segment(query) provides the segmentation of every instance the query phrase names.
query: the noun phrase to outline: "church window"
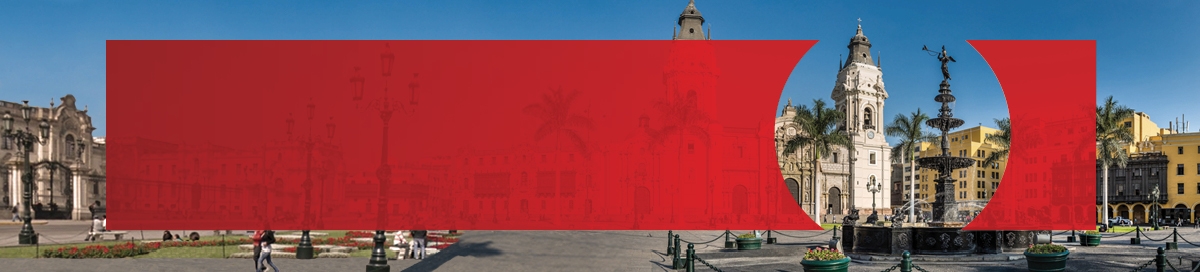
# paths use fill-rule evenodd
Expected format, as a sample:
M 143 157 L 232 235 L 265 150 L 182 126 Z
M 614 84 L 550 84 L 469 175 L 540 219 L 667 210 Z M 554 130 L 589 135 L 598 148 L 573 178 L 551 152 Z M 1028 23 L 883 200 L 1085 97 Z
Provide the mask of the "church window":
M 689 28 L 689 33 L 694 33 L 694 29 L 693 28 Z
M 869 163 L 872 165 L 876 164 L 876 152 L 872 151 L 871 150 L 869 157 Z

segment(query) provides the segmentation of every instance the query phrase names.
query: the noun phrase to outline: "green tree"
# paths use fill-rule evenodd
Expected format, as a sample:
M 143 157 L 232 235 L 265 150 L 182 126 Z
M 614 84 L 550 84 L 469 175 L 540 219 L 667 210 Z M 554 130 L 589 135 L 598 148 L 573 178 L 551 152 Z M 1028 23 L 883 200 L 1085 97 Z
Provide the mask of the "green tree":
M 580 93 L 577 89 L 565 93 L 560 86 L 543 95 L 540 103 L 530 105 L 524 108 L 524 112 L 541 120 L 541 124 L 534 135 L 534 139 L 539 142 L 554 133 L 556 150 L 561 151 L 561 143 L 562 137 L 566 137 L 583 156 L 588 157 L 589 153 L 586 144 L 581 135 L 582 130 L 589 130 L 593 129 L 592 119 L 572 111 L 573 103 Z
M 1097 159 L 1102 168 L 1103 173 L 1102 196 L 1102 218 L 1104 224 L 1108 226 L 1108 194 L 1109 170 L 1110 166 L 1116 166 L 1120 168 L 1126 167 L 1129 158 L 1128 147 L 1135 140 L 1130 130 L 1123 126 L 1124 120 L 1134 116 L 1133 110 L 1117 103 L 1112 96 L 1109 96 L 1102 105 L 1096 107 L 1096 129 Z
M 898 138 L 900 142 L 892 149 L 892 160 L 902 164 L 915 161 L 916 153 L 922 144 L 929 142 L 938 136 L 928 133 L 923 130 L 923 124 L 931 118 L 918 109 L 909 115 L 902 114 L 897 114 L 892 123 L 885 127 L 885 131 L 886 135 Z M 915 210 L 916 173 L 916 163 L 911 163 L 910 168 L 909 211 L 907 221 L 911 223 L 915 221 Z
M 685 96 L 678 92 L 673 95 L 673 99 L 657 101 L 654 106 L 663 117 L 663 127 L 653 133 L 656 144 L 663 144 L 669 136 L 677 136 L 679 146 L 677 155 L 678 165 L 678 177 L 683 177 L 683 171 L 682 156 L 684 152 L 685 136 L 690 135 L 697 138 L 705 144 L 707 150 L 711 150 L 711 144 L 708 124 L 709 126 L 713 121 L 709 114 L 698 107 L 698 98 L 695 92 L 690 92 Z M 711 180 L 708 176 L 708 167 L 705 167 L 707 193 L 712 187 Z M 671 211 L 674 215 L 674 205 Z M 705 156 L 708 160 L 712 156 Z
M 798 107 L 796 116 L 792 121 L 798 125 L 797 136 L 785 142 L 784 154 L 791 154 L 802 148 L 808 149 L 814 169 L 813 176 L 813 195 L 815 204 L 814 211 L 814 220 L 820 217 L 820 191 L 824 186 L 818 181 L 824 174 L 820 164 L 821 158 L 830 156 L 833 151 L 840 147 L 853 150 L 850 137 L 846 131 L 838 127 L 846 122 L 845 113 L 833 108 L 828 108 L 823 100 L 815 99 L 812 108 L 802 105 Z

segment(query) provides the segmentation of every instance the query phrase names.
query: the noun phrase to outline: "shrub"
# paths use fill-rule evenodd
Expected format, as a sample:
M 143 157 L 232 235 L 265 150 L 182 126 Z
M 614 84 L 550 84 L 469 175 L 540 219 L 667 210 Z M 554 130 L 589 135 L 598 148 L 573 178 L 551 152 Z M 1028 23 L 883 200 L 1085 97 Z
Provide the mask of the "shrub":
M 805 253 L 804 260 L 821 261 L 825 261 L 840 260 L 846 258 L 846 256 L 835 249 L 821 248 L 816 249 L 811 249 Z
M 1045 254 L 1060 253 L 1068 250 L 1065 246 L 1053 244 L 1040 244 L 1038 245 L 1034 245 L 1029 247 L 1026 252 L 1033 254 Z
M 736 237 L 739 239 L 753 239 L 758 237 L 753 233 L 747 233 L 745 234 L 743 234 Z
M 1083 234 L 1090 235 L 1099 235 L 1100 233 L 1098 231 L 1094 230 L 1091 230 L 1087 231 Z

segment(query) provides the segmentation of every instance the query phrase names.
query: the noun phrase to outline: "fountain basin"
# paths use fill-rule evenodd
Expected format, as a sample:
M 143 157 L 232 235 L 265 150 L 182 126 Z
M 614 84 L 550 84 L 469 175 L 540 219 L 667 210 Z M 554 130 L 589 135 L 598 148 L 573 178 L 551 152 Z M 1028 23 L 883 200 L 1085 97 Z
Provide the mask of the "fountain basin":
M 961 227 L 890 227 L 868 226 L 843 226 L 843 234 L 842 247 L 846 252 L 889 255 L 898 256 L 907 251 L 913 254 L 926 255 L 956 255 L 961 256 L 979 254 L 999 254 L 1005 252 L 1021 252 L 1035 242 L 1035 235 L 1041 231 L 963 231 Z

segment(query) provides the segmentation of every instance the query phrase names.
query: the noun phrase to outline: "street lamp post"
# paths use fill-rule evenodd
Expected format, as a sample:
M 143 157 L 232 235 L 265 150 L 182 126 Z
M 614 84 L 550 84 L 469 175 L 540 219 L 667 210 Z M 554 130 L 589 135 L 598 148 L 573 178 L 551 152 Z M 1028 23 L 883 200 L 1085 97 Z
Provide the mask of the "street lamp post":
M 312 131 L 316 105 L 311 100 L 307 106 L 308 112 L 307 118 L 308 122 L 308 135 L 307 139 L 301 141 L 306 150 L 306 175 L 305 180 L 302 185 L 305 192 L 305 200 L 303 226 L 313 226 L 315 220 L 311 214 L 312 198 L 312 188 L 313 184 L 312 177 L 312 168 L 313 150 L 316 144 L 316 140 L 313 136 Z M 296 251 L 296 259 L 314 259 L 314 249 L 311 242 L 310 230 L 303 230 L 301 238 Z M 295 120 L 290 116 L 287 120 L 289 138 L 292 134 Z M 334 126 L 331 122 L 327 127 L 329 130 L 329 137 L 332 138 Z
M 392 173 L 388 160 L 389 134 L 391 116 L 399 109 L 400 113 L 411 114 L 403 104 L 389 98 L 387 80 L 392 74 L 392 68 L 395 58 L 389 45 L 385 43 L 385 50 L 380 56 L 382 75 L 385 79 L 382 97 L 369 103 L 368 107 L 378 112 L 383 125 L 380 164 L 376 171 L 376 175 L 379 181 L 378 227 L 383 228 L 387 226 L 387 195 Z M 386 240 L 383 230 L 376 230 L 373 240 L 375 244 L 369 262 L 365 270 L 369 272 L 390 271 L 390 267 L 387 263 L 387 259 L 384 244 Z M 363 99 L 363 88 L 365 79 L 357 74 L 360 68 L 355 67 L 356 75 L 350 79 L 353 97 L 356 102 Z M 413 92 L 409 104 L 416 105 L 416 90 L 419 86 L 415 81 L 416 74 L 414 74 L 414 82 L 408 86 Z
M 872 193 L 872 211 L 876 211 L 876 207 L 875 194 L 881 190 L 881 183 L 877 182 L 875 177 L 871 175 L 871 178 L 867 185 L 867 187 L 868 191 Z
M 34 134 L 28 131 L 28 126 L 32 119 L 32 108 L 25 100 L 21 110 L 22 118 L 25 122 L 26 126 L 24 130 L 14 128 L 14 118 L 7 111 L 3 116 L 3 128 L 4 136 L 13 139 L 19 148 L 23 158 L 23 163 L 25 170 L 22 174 L 24 208 L 22 214 L 23 224 L 19 234 L 19 244 L 27 245 L 38 243 L 37 235 L 34 231 L 32 225 L 32 211 L 31 206 L 33 195 L 33 166 L 30 162 L 30 154 L 35 143 L 43 145 L 48 142 L 49 134 L 49 123 L 43 118 L 39 124 L 39 134 Z
M 1154 230 L 1159 230 L 1160 228 L 1157 221 L 1158 213 L 1157 215 L 1158 206 L 1158 202 L 1160 195 L 1160 191 L 1158 186 L 1156 185 L 1152 191 L 1149 197 L 1151 200 L 1153 205 L 1151 209 L 1151 225 Z

